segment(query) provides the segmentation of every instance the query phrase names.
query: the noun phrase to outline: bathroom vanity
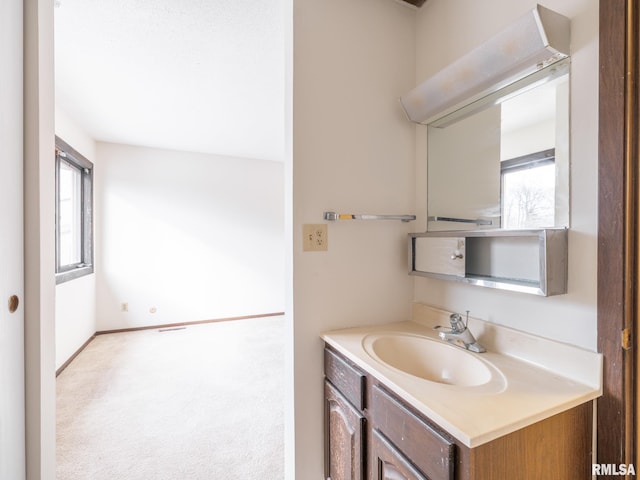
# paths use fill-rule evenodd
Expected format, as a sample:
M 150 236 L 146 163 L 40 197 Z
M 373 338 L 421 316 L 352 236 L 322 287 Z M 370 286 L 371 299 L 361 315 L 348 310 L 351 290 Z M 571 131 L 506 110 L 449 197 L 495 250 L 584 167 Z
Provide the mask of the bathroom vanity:
M 488 353 L 472 353 L 438 340 L 432 328 L 446 318 L 445 312 L 417 304 L 414 309 L 414 321 L 328 332 L 323 335 L 325 342 L 325 477 L 332 480 L 355 479 L 425 479 L 429 480 L 538 479 L 575 480 L 589 478 L 592 464 L 592 400 L 601 395 L 601 357 L 597 354 L 474 320 L 470 326 L 480 342 L 486 344 Z
M 602 394 L 602 358 L 599 354 L 476 319 L 469 326 L 473 334 L 462 340 L 454 326 L 441 339 L 434 328 L 448 327 L 451 313 L 415 304 L 411 321 L 325 332 L 322 336 L 325 343 L 325 476 L 332 480 L 496 480 L 511 479 L 580 480 L 591 477 L 593 441 L 593 401 Z M 567 293 L 570 210 L 570 19 L 537 4 L 532 11 L 403 95 L 400 101 L 409 120 L 427 126 L 427 231 L 409 234 L 409 274 L 548 297 Z M 461 342 L 465 348 L 444 341 Z

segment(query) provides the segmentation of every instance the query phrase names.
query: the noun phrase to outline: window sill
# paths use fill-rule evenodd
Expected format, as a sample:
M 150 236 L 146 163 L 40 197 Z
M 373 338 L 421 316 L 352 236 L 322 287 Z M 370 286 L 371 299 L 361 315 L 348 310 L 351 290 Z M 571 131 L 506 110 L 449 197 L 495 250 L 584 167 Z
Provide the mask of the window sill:
M 87 275 L 93 274 L 94 270 L 93 265 L 82 267 L 67 271 L 58 273 L 55 275 L 56 281 L 56 285 L 70 281 Z

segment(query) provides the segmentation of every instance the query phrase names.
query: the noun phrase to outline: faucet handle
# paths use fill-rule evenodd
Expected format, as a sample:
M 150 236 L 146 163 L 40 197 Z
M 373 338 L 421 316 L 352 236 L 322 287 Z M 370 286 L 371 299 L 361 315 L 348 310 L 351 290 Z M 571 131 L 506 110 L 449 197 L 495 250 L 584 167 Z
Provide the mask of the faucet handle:
M 454 332 L 461 332 L 465 330 L 466 326 L 463 321 L 461 315 L 457 313 L 453 313 L 455 314 L 451 314 L 449 318 L 451 326 Z

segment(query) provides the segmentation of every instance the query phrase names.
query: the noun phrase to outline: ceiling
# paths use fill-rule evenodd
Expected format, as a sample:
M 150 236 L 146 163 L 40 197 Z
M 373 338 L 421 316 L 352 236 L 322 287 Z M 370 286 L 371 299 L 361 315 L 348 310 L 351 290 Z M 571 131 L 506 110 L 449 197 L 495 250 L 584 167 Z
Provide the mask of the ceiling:
M 284 142 L 284 37 L 282 0 L 60 0 L 56 0 L 55 19 L 56 104 L 95 140 L 101 141 L 278 161 L 283 160 Z
M 284 156 L 285 57 L 283 0 L 59 0 L 55 0 L 55 90 L 57 106 L 94 139 L 100 141 L 240 157 L 282 161 Z M 426 0 L 402 0 L 419 8 Z

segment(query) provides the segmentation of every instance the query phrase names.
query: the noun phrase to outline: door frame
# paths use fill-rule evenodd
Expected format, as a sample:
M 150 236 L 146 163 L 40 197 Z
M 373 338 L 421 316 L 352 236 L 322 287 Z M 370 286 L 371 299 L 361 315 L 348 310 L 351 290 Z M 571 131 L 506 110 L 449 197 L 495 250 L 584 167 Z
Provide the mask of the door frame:
M 607 0 L 600 2 L 599 26 L 599 130 L 598 173 L 599 183 L 598 206 L 598 299 L 597 303 L 598 349 L 604 356 L 603 393 L 597 404 L 597 463 L 636 464 L 636 357 L 637 342 L 635 333 L 638 313 L 638 296 L 636 290 L 639 270 L 638 265 L 638 192 L 639 171 L 638 164 L 638 92 L 637 87 L 639 28 L 637 0 Z
M 55 430 L 56 426 L 55 343 L 55 236 L 53 226 L 55 222 L 55 199 L 54 68 L 54 3 L 50 0 L 23 0 L 23 18 L 24 64 L 23 68 L 24 182 L 24 298 L 25 346 L 25 420 L 26 480 L 55 480 L 56 460 Z

